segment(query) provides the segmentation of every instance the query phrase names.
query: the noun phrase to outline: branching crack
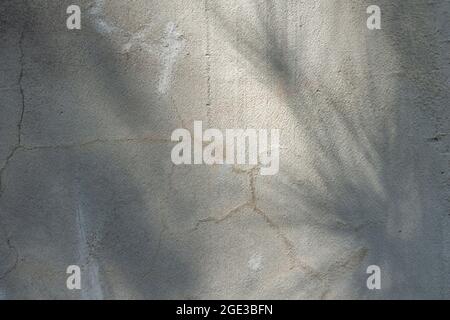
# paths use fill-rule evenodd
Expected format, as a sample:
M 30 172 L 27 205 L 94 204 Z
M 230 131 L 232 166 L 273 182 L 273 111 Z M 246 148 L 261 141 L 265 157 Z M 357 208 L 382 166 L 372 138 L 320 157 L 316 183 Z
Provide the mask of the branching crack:
M 22 148 L 22 127 L 25 111 L 25 97 L 23 85 L 24 67 L 24 55 L 23 44 L 25 32 L 25 28 L 23 25 L 21 33 L 18 46 L 19 46 L 20 57 L 19 58 L 20 70 L 17 85 L 19 88 L 21 99 L 21 107 L 20 111 L 19 120 L 17 124 L 17 136 L 16 143 L 8 155 L 3 165 L 0 169 L 0 199 L 3 195 L 4 187 L 3 183 L 4 173 L 8 165 L 18 150 Z M 0 279 L 3 279 L 17 267 L 19 259 L 18 251 L 15 246 L 11 244 L 11 240 L 8 238 L 6 241 L 7 246 L 14 254 L 14 261 L 13 265 L 4 272 L 0 277 Z
M 16 152 L 22 147 L 22 127 L 25 110 L 25 96 L 23 87 L 24 65 L 24 54 L 23 45 L 24 37 L 25 31 L 24 33 L 25 28 L 23 27 L 21 32 L 18 46 L 19 46 L 20 57 L 19 58 L 20 67 L 20 71 L 17 84 L 18 85 L 21 97 L 21 108 L 20 113 L 19 120 L 17 124 L 17 136 L 16 143 L 8 155 L 3 165 L 0 169 L 0 198 L 2 197 L 4 188 L 3 183 L 3 175 L 9 163 L 14 156 Z
M 8 274 L 9 274 L 17 267 L 19 259 L 19 255 L 17 250 L 15 246 L 12 245 L 10 239 L 7 239 L 6 242 L 8 247 L 14 254 L 14 261 L 13 265 L 6 270 L 1 276 L 0 274 L 0 280 L 4 279 Z
M 320 278 L 320 273 L 299 259 L 295 251 L 295 246 L 281 230 L 279 226 L 261 209 L 257 205 L 256 184 L 256 180 L 259 168 L 258 165 L 247 170 L 235 167 L 233 167 L 233 172 L 240 174 L 245 174 L 248 176 L 248 180 L 250 192 L 250 197 L 248 201 L 234 208 L 221 217 L 209 217 L 198 220 L 192 231 L 197 231 L 200 226 L 205 223 L 220 223 L 234 216 L 246 208 L 252 209 L 252 212 L 263 218 L 265 222 L 281 241 L 286 251 L 286 254 L 288 258 L 291 271 L 292 269 L 299 268 L 303 272 L 310 275 L 310 276 Z

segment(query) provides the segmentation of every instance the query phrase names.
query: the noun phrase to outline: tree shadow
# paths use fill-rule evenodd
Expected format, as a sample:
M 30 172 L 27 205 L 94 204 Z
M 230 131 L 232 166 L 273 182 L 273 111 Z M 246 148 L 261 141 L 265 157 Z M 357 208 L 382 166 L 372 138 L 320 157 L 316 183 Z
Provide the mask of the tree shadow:
M 433 159 L 435 152 L 423 136 L 434 126 L 423 119 L 424 106 L 433 106 L 442 111 L 449 102 L 440 82 L 447 76 L 421 77 L 439 68 L 440 59 L 428 55 L 428 46 L 439 51 L 438 21 L 433 19 L 436 8 L 416 0 L 413 4 L 382 2 L 383 30 L 372 34 L 365 29 L 365 5 L 349 2 L 266 1 L 246 2 L 255 9 L 249 21 L 237 3 L 233 12 L 219 7 L 220 3 L 209 4 L 212 25 L 261 76 L 256 78 L 285 104 L 299 130 L 287 139 L 299 142 L 283 152 L 281 173 L 275 177 L 257 179 L 255 194 L 258 210 L 263 210 L 291 244 L 298 259 L 315 257 L 313 279 L 316 287 L 326 286 L 311 297 L 408 298 L 439 298 L 447 286 L 442 280 L 442 234 L 440 215 L 443 211 L 435 191 L 439 192 L 433 181 L 439 161 Z M 170 235 L 165 215 L 179 207 L 197 212 L 199 204 L 181 191 L 174 192 L 169 182 L 174 172 L 170 160 L 170 145 L 165 138 L 167 131 L 183 122 L 171 102 L 170 93 L 163 98 L 157 94 L 157 81 L 146 82 L 138 76 L 141 66 L 152 62 L 132 53 L 122 54 L 112 39 L 97 34 L 88 22 L 82 33 L 55 32 L 57 26 L 65 26 L 64 4 L 53 6 L 42 1 L 26 7 L 16 1 L 7 1 L 0 17 L 1 28 L 17 30 L 17 36 L 25 25 L 24 44 L 27 54 L 24 66 L 25 110 L 22 147 L 17 150 L 2 176 L 4 188 L 0 201 L 0 214 L 8 243 L 4 269 L 8 273 L 0 278 L 0 294 L 6 298 L 188 298 L 196 295 L 192 290 L 201 276 L 190 256 L 196 248 L 182 245 Z M 68 292 L 65 287 L 67 265 L 79 263 L 88 276 L 87 293 Z M 365 288 L 366 267 L 371 264 L 381 265 L 383 289 L 376 294 Z M 361 20 L 360 43 L 354 44 L 349 36 L 354 19 Z M 267 285 L 264 295 L 274 297 L 281 293 L 278 288 Z M 336 250 L 334 242 L 351 244 L 333 255 L 326 250 Z M 414 35 L 404 37 L 413 22 L 421 26 Z M 303 4 L 318 15 L 311 17 L 299 10 Z M 46 116 L 60 112 L 60 120 L 45 122 Z M 71 53 L 59 54 L 61 45 L 73 47 Z M 48 10 L 55 10 L 55 21 L 47 21 Z M 62 131 L 60 123 L 73 123 Z M 170 108 L 171 112 L 161 112 L 161 105 Z M 303 233 L 314 237 L 306 243 Z
M 382 1 L 383 26 L 381 31 L 370 32 L 366 28 L 366 7 L 371 3 L 331 2 L 300 3 L 268 0 L 233 4 L 234 12 L 227 12 L 218 4 L 211 7 L 216 32 L 233 46 L 239 60 L 249 62 L 256 72 L 264 75 L 257 78 L 270 90 L 275 87 L 294 117 L 299 132 L 294 132 L 302 153 L 292 146 L 281 157 L 290 161 L 282 167 L 279 178 L 262 179 L 257 200 L 270 209 L 267 213 L 279 224 L 300 254 L 305 239 L 298 235 L 308 225 L 330 235 L 337 234 L 355 241 L 357 247 L 366 249 L 368 253 L 348 270 L 343 270 L 333 254 L 322 256 L 322 265 L 317 266 L 317 272 L 331 282 L 321 297 L 398 298 L 440 298 L 445 287 L 442 282 L 442 233 L 441 220 L 444 215 L 444 203 L 433 192 L 442 192 L 430 177 L 436 178 L 436 168 L 443 164 L 428 153 L 436 154 L 421 135 L 429 133 L 436 123 L 423 119 L 422 103 L 429 105 L 435 102 L 443 109 L 449 98 L 434 99 L 429 90 L 442 92 L 443 73 L 440 80 L 428 75 L 439 68 L 439 61 L 429 54 L 429 47 L 442 52 L 437 33 L 439 21 L 432 18 L 439 9 L 417 1 L 399 4 Z M 379 293 L 369 292 L 365 286 L 365 268 L 371 264 L 380 265 L 383 271 L 383 289 Z M 281 191 L 289 194 L 294 203 L 288 204 L 280 197 L 273 197 Z M 300 6 L 309 6 L 310 12 L 300 12 Z M 359 20 L 361 28 L 356 33 L 352 30 Z M 318 251 L 320 243 L 309 249 Z M 349 282 L 347 288 L 339 279 Z

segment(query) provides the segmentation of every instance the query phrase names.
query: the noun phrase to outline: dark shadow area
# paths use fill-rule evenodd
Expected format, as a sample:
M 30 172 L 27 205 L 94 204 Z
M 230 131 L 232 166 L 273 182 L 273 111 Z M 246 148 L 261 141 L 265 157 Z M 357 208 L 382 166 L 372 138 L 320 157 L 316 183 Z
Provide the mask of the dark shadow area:
M 148 95 L 145 101 L 135 90 L 138 85 L 116 53 L 117 49 L 107 40 L 94 35 L 87 18 L 83 20 L 85 33 L 65 30 L 51 30 L 53 25 L 65 26 L 66 13 L 60 10 L 47 29 L 39 26 L 45 26 L 49 8 L 43 3 L 30 6 L 28 2 L 9 1 L 2 4 L 2 20 L 1 29 L 15 28 L 18 36 L 23 33 L 23 46 L 31 56 L 25 56 L 23 65 L 24 111 L 24 124 L 41 112 L 32 104 L 36 103 L 47 109 L 55 91 L 60 90 L 61 97 L 69 97 L 69 103 L 84 102 L 91 91 L 78 93 L 80 79 L 75 78 L 91 73 L 97 81 L 93 84 L 114 102 L 112 112 L 131 135 L 108 140 L 93 137 L 87 141 L 60 143 L 58 137 L 41 135 L 37 138 L 48 142 L 33 146 L 34 139 L 21 132 L 23 144 L 18 147 L 2 177 L 4 188 L 1 200 L 0 215 L 9 240 L 18 254 L 18 262 L 0 282 L 4 294 L 7 299 L 24 298 L 133 298 L 138 299 L 149 298 L 183 298 L 188 295 L 192 277 L 195 272 L 180 253 L 167 243 L 160 247 L 165 228 L 162 213 L 165 209 L 163 182 L 170 178 L 170 144 L 141 134 L 150 121 L 162 121 L 154 106 L 161 101 Z M 66 289 L 66 267 L 72 264 L 81 266 L 85 291 L 71 292 Z M 54 104 L 50 107 L 74 117 L 101 126 L 101 119 L 93 120 L 92 114 L 76 114 L 67 106 Z M 66 55 L 51 50 L 58 50 L 63 36 L 74 42 L 73 50 Z M 47 46 L 49 58 L 41 52 L 32 52 L 37 42 L 40 49 Z M 65 1 L 55 6 L 65 8 L 71 3 Z M 68 133 L 71 129 L 76 140 L 76 128 L 67 128 Z M 154 119 L 144 118 L 141 114 L 147 114 Z M 142 111 L 150 106 L 150 114 Z M 160 154 L 168 154 L 167 159 L 161 158 Z

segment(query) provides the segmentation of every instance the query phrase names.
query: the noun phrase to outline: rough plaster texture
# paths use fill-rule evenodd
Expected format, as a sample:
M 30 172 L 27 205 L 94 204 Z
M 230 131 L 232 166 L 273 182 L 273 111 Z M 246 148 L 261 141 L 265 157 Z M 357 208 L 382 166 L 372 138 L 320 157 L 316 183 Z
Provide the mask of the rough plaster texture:
M 390 298 L 450 298 L 450 213 L 449 208 L 450 120 L 450 2 L 446 0 L 423 1 L 241 0 L 107 1 L 3 0 L 0 5 L 0 298 L 127 299 L 160 298 L 274 298 L 286 299 L 345 298 L 369 299 Z M 261 177 L 252 166 L 174 166 L 170 159 L 170 133 L 177 128 L 191 128 L 195 119 L 212 128 L 281 128 L 281 165 L 279 175 Z M 82 266 L 82 291 L 66 290 L 66 267 L 72 264 Z M 371 31 L 366 28 L 366 7 L 372 3 L 382 7 L 382 30 Z M 75 2 L 82 8 L 82 30 L 66 30 L 66 8 Z M 373 263 L 382 269 L 382 290 L 371 291 L 366 288 L 366 268 Z

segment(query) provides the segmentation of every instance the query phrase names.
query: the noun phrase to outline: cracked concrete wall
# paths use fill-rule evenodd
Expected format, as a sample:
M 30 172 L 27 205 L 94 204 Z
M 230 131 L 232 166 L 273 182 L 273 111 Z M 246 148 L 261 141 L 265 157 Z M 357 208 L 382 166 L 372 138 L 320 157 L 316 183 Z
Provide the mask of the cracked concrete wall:
M 0 91 L 0 298 L 127 299 L 158 298 L 328 298 L 450 298 L 449 149 L 450 1 L 368 1 L 275 1 L 225 0 L 124 1 L 76 0 L 82 11 L 82 30 L 66 30 L 66 8 L 75 1 L 5 0 L 0 5 Z M 212 128 L 281 128 L 280 172 L 274 176 L 260 176 L 252 166 L 174 166 L 170 160 L 171 132 L 178 127 L 192 130 L 194 119 Z M 366 9 L 371 3 L 382 7 L 382 30 L 371 31 L 366 28 Z M 75 264 L 82 268 L 82 291 L 66 289 L 66 267 Z M 382 273 L 382 290 L 366 289 L 367 265 L 380 265 Z

